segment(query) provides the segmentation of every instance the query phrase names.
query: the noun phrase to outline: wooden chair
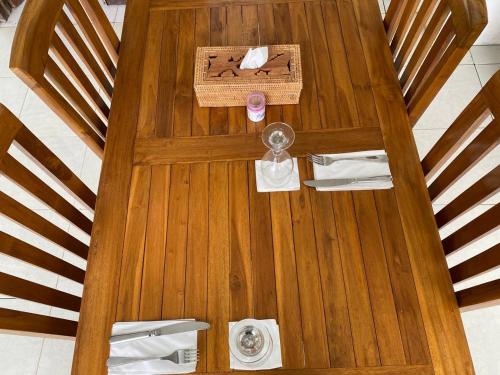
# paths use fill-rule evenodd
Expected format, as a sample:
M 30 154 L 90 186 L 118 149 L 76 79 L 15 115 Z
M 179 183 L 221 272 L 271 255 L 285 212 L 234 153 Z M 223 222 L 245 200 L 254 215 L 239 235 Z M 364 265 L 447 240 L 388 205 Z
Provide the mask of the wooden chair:
M 116 73 L 120 42 L 111 24 L 97 0 L 28 0 L 17 28 L 12 49 L 10 67 L 64 122 L 97 154 L 102 157 L 103 153 L 110 110 L 110 105 Z
M 388 9 L 384 22 L 397 73 L 399 78 L 411 122 L 414 126 L 420 117 L 469 50 L 487 23 L 487 13 L 485 0 L 392 0 Z
M 39 200 L 87 234 L 91 235 L 92 221 L 83 214 L 11 155 L 7 152 L 14 141 L 17 147 L 76 199 L 93 211 L 95 207 L 96 197 L 94 193 L 14 116 L 7 108 L 0 104 L 0 173 Z M 0 213 L 24 227 L 86 260 L 88 253 L 88 246 L 9 196 L 0 191 Z M 0 230 L 0 252 L 21 261 L 46 270 L 74 281 L 83 284 L 85 275 L 85 271 L 20 240 Z M 76 336 L 77 322 L 63 319 L 0 308 L 0 331 L 67 337 Z M 51 288 L 4 273 L 0 273 L 0 293 L 10 296 L 77 312 L 80 308 L 80 298 Z
M 500 71 L 498 71 L 449 128 L 422 161 L 423 172 L 428 180 L 433 179 L 429 186 L 430 199 L 434 201 L 447 191 L 460 178 L 485 157 L 500 143 Z M 438 227 L 441 228 L 463 215 L 500 191 L 500 166 L 497 166 L 454 199 L 435 215 Z M 497 204 L 444 239 L 442 243 L 446 255 L 457 252 L 482 237 L 499 229 L 500 223 L 500 206 Z M 497 245 L 450 269 L 452 283 L 460 282 L 500 266 L 500 244 Z M 456 293 L 459 306 L 465 308 L 472 308 L 500 302 L 500 280 L 496 280 L 460 291 Z M 463 150 L 457 152 L 478 129 L 479 133 Z M 494 117 L 485 128 L 479 128 L 490 116 Z

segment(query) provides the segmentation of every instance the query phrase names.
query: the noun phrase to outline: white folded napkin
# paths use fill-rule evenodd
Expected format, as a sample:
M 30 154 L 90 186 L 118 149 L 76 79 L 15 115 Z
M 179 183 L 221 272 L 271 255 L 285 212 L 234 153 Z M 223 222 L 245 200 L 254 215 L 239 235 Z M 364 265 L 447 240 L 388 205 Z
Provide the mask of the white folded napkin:
M 247 52 L 242 61 L 240 65 L 240 69 L 257 69 L 263 66 L 267 62 L 268 58 L 268 47 L 259 47 L 257 48 L 250 48 Z
M 386 175 L 391 175 L 388 163 L 375 162 L 359 160 L 339 160 L 328 166 L 323 166 L 313 163 L 314 180 L 335 179 L 368 177 Z M 365 190 L 390 189 L 394 186 L 391 181 L 373 181 L 335 187 L 317 187 L 316 191 L 342 191 Z M 340 159 L 344 158 L 372 156 L 386 155 L 385 151 L 380 150 L 374 151 L 366 151 L 350 153 L 336 154 L 323 154 L 321 155 Z
M 230 353 L 230 368 L 238 370 L 247 370 L 251 371 L 260 370 L 273 369 L 282 367 L 281 349 L 279 327 L 275 319 L 268 319 L 266 320 L 259 320 L 259 322 L 267 328 L 271 336 L 272 342 L 272 350 L 270 354 L 260 364 L 251 366 L 245 364 L 240 361 Z M 229 333 L 234 325 L 239 322 L 229 322 Z
M 255 160 L 256 183 L 258 192 L 268 192 L 289 191 L 293 191 L 300 190 L 300 179 L 298 167 L 297 158 L 293 158 L 294 167 L 292 175 L 289 181 L 286 185 L 279 187 L 273 186 L 266 181 L 262 174 L 261 167 L 261 160 Z
M 197 331 L 186 332 L 160 336 L 120 343 L 115 343 L 111 345 L 110 356 L 119 357 L 147 357 L 166 356 L 179 349 L 197 349 Z M 179 365 L 169 361 L 157 360 L 153 361 L 133 363 L 111 368 L 108 371 L 109 374 L 178 374 L 195 372 L 196 368 L 196 363 L 191 364 Z M 165 326 L 181 322 L 185 320 L 171 320 L 167 321 L 118 322 L 113 325 L 112 331 L 112 335 L 124 334 L 156 329 Z

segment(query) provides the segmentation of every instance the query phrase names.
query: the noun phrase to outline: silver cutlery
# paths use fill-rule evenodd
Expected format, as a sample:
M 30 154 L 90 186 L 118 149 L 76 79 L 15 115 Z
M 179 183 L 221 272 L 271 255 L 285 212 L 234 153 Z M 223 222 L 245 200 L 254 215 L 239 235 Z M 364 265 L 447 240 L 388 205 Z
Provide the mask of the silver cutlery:
M 110 357 L 107 362 L 107 366 L 110 368 L 112 367 L 116 367 L 132 363 L 144 362 L 149 361 L 155 360 L 170 361 L 177 364 L 187 364 L 196 363 L 198 360 L 198 349 L 180 349 L 166 356 L 154 357 L 144 357 L 140 358 L 136 357 Z
M 340 186 L 351 185 L 359 183 L 370 182 L 388 182 L 392 181 L 392 176 L 388 175 L 381 175 L 383 176 L 378 176 L 358 178 L 343 178 L 335 179 L 313 180 L 305 180 L 304 184 L 311 187 L 335 187 Z
M 168 325 L 152 330 L 143 331 L 129 334 L 115 335 L 110 337 L 110 343 L 112 344 L 130 341 L 140 339 L 158 336 L 173 334 L 192 331 L 199 330 L 206 330 L 211 326 L 205 322 L 191 321 L 187 321 Z
M 324 166 L 328 166 L 332 164 L 337 161 L 344 161 L 348 160 L 357 161 L 365 161 L 378 162 L 383 163 L 389 161 L 386 155 L 369 156 L 357 157 L 335 158 L 313 154 L 308 153 L 307 158 L 310 162 Z

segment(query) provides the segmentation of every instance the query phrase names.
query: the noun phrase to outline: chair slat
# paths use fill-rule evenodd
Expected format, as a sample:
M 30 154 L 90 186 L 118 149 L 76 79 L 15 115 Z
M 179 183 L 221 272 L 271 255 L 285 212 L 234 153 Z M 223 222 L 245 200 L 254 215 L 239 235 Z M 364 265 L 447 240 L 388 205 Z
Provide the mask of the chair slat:
M 439 34 L 439 32 L 449 16 L 449 11 L 444 1 L 440 2 L 423 34 L 410 58 L 406 67 L 402 71 L 400 80 L 403 93 L 407 92 L 410 85 L 417 73 L 429 51 L 432 47 L 432 44 Z
M 100 137 L 105 138 L 107 127 L 85 99 L 72 84 L 62 71 L 57 65 L 52 58 L 48 57 L 45 74 L 50 81 L 58 90 L 58 91 L 64 95 L 64 99 L 68 101 L 73 107 L 77 109 L 80 114 L 93 129 L 97 132 Z
M 100 38 L 86 14 L 84 9 L 78 0 L 67 0 L 66 4 L 67 4 L 72 14 L 93 50 L 96 56 L 104 68 L 109 77 L 115 77 L 116 73 L 116 66 L 118 58 L 116 54 L 116 61 L 112 60 Z
M 94 86 L 84 72 L 76 60 L 72 55 L 61 39 L 57 34 L 54 34 L 52 41 L 51 50 L 55 55 L 64 68 L 71 76 L 73 78 L 80 88 L 93 103 L 96 107 L 102 117 L 107 120 L 109 117 L 110 109 Z
M 22 127 L 18 132 L 15 139 L 19 146 L 23 148 L 31 159 L 46 171 L 54 176 L 56 181 L 64 188 L 83 204 L 94 212 L 96 201 L 96 195 L 51 151 L 26 128 Z
M 412 103 L 420 100 L 433 81 L 431 80 L 438 76 L 441 70 L 440 68 L 447 63 L 450 54 L 452 54 L 455 50 L 455 46 L 453 43 L 455 36 L 452 20 L 448 19 L 436 39 L 433 43 L 419 70 L 410 84 L 405 94 L 405 99 L 409 108 Z
M 79 283 L 83 284 L 85 275 L 85 271 L 50 254 L 20 240 L 2 232 L 0 232 L 0 252 L 11 257 L 54 273 Z
M 92 230 L 92 223 L 89 219 L 52 189 L 44 182 L 26 168 L 10 155 L 6 155 L 0 162 L 0 172 L 4 174 L 11 180 L 42 201 L 83 231 L 90 235 Z
M 406 64 L 408 59 L 412 52 L 414 47 L 418 41 L 422 34 L 426 25 L 426 21 L 431 17 L 437 6 L 438 0 L 424 0 L 416 16 L 400 49 L 397 54 L 395 61 L 396 70 L 400 71 Z
M 76 337 L 78 322 L 54 317 L 53 317 L 18 311 L 8 309 L 0 308 L 0 332 L 4 332 L 9 334 L 40 335 L 44 337 L 59 338 L 72 338 Z
M 116 33 L 108 19 L 104 11 L 97 0 L 80 0 L 80 2 L 88 16 L 91 22 L 94 26 L 101 39 L 105 45 L 116 66 L 118 58 L 118 54 L 120 42 Z
M 79 256 L 84 259 L 87 259 L 88 253 L 88 246 L 87 246 L 58 227 L 21 204 L 2 192 L 0 192 L 0 212 L 21 225 L 29 229 L 71 252 Z
M 87 46 L 78 32 L 66 14 L 63 11 L 59 19 L 58 27 L 68 42 L 78 55 L 81 60 L 85 65 L 107 97 L 111 99 L 113 91 L 113 87 L 114 79 L 109 78 L 104 72 L 90 50 Z
M 384 22 L 386 28 L 386 32 L 388 37 L 389 43 L 391 42 L 393 38 L 400 20 L 405 6 L 408 0 L 392 0 L 387 11 L 386 16 Z
M 457 283 L 491 270 L 500 266 L 500 243 L 491 248 L 471 258 L 466 261 L 455 266 L 450 269 L 450 273 L 453 283 Z
M 14 139 L 20 130 L 23 126 L 22 124 L 4 105 L 0 104 L 0 126 L 1 130 L 0 135 L 0 160 L 4 157 L 11 145 Z
M 500 166 L 498 166 L 491 171 L 470 187 L 451 202 L 435 215 L 438 227 L 441 228 L 455 219 L 461 216 L 488 199 L 500 191 Z
M 429 187 L 429 192 L 430 196 L 433 201 L 440 197 L 444 193 L 460 178 L 471 169 L 480 161 L 492 150 L 498 145 L 500 138 L 500 126 L 495 118 L 446 168 L 433 182 Z
M 80 308 L 81 300 L 79 297 L 35 283 L 10 275 L 0 272 L 0 293 L 10 296 L 27 300 L 72 311 L 79 312 Z
M 453 253 L 460 250 L 466 246 L 474 242 L 498 229 L 500 225 L 500 205 L 495 205 L 495 206 L 479 216 L 447 237 L 442 241 L 444 250 L 446 255 Z
M 458 305 L 463 310 L 471 310 L 476 309 L 482 307 L 492 306 L 500 303 L 500 280 L 496 280 L 470 288 L 462 290 L 456 293 Z
M 92 126 L 83 119 L 79 112 L 70 105 L 65 98 L 47 79 L 43 78 L 40 83 L 40 85 L 35 88 L 35 92 L 46 102 L 61 119 L 89 146 L 89 148 L 102 158 L 104 151 L 104 141 L 100 135 L 95 130 Z
M 393 38 L 390 44 L 390 47 L 394 55 L 398 50 L 399 50 L 408 31 L 411 26 L 411 22 L 410 22 L 415 15 L 415 12 L 420 1 L 421 0 L 408 0 L 406 3 L 404 8 Z
M 446 131 L 425 157 L 422 162 L 423 170 L 427 180 L 431 179 L 436 173 L 460 147 L 479 127 L 487 118 L 490 112 L 483 98 L 481 91 L 471 102 L 466 108 Z

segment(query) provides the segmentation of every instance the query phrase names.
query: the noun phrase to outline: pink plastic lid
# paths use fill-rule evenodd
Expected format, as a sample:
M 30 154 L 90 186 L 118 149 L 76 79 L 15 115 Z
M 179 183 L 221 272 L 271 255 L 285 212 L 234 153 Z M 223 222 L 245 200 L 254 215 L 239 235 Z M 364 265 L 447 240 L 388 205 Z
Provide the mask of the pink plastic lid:
M 262 110 L 265 106 L 266 105 L 265 96 L 263 92 L 251 92 L 247 97 L 247 109 L 253 112 L 257 112 Z

